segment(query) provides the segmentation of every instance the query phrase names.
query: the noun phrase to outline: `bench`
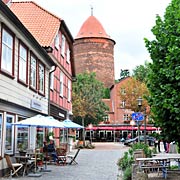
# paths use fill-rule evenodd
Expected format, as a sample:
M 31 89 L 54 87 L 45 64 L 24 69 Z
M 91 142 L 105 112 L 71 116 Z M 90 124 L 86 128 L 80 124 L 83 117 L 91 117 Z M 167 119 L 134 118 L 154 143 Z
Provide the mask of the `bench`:
M 158 172 L 158 176 L 159 175 L 159 171 L 161 170 L 163 174 L 163 178 L 165 178 L 166 180 L 167 174 L 167 170 L 170 166 L 170 161 L 166 158 L 161 157 L 161 158 L 154 157 L 152 158 L 136 158 L 137 162 L 138 162 L 139 170 L 141 170 L 142 172 L 142 170 L 146 173 L 148 173 L 156 171 Z

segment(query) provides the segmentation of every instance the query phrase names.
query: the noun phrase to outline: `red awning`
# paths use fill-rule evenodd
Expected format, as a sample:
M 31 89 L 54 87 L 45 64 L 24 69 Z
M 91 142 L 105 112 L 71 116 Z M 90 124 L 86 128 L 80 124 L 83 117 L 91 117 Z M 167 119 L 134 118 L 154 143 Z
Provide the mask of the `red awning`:
M 112 130 L 110 131 L 118 130 L 138 130 L 138 127 L 125 126 L 115 127 L 109 126 L 105 126 L 97 127 L 99 126 L 95 126 L 91 128 L 87 127 L 86 130 Z M 147 131 L 154 131 L 158 129 L 159 128 L 148 126 L 146 128 Z M 141 125 L 140 130 L 144 130 L 145 128 L 146 127 L 142 126 Z

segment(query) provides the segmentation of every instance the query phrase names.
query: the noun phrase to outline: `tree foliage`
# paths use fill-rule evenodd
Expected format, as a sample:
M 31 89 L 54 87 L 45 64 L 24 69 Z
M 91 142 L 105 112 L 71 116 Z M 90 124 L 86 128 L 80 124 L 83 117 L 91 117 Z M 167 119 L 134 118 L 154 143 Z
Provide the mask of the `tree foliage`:
M 147 80 L 148 75 L 150 72 L 150 63 L 146 61 L 145 60 L 145 64 L 143 65 L 136 66 L 134 70 L 133 68 L 133 72 L 132 77 L 133 77 L 137 80 L 141 82 L 144 82 L 146 85 L 148 78 Z
M 180 132 L 180 0 L 173 0 L 166 9 L 163 20 L 158 14 L 156 17 L 156 25 L 152 29 L 155 39 L 151 41 L 145 38 L 145 43 L 148 50 L 150 54 L 152 61 L 150 65 L 151 71 L 148 77 L 148 82 L 147 86 L 150 92 L 150 96 L 148 100 L 151 106 L 151 110 L 153 111 L 155 121 L 162 129 L 164 133 L 170 141 L 174 140 L 179 142 L 180 140 L 179 136 Z
M 85 125 L 91 123 L 95 124 L 102 120 L 105 115 L 108 108 L 104 103 L 102 99 L 106 90 L 104 86 L 101 82 L 96 79 L 96 77 L 95 73 L 86 73 L 85 71 L 85 73 L 77 75 L 77 81 L 73 83 L 72 101 L 73 107 L 73 114 L 76 120 L 83 118 L 85 118 Z
M 130 73 L 128 69 L 123 69 L 125 70 L 121 69 L 120 75 L 120 79 L 123 79 L 130 76 Z
M 137 99 L 140 97 L 144 98 L 143 99 L 142 104 L 142 109 L 143 109 L 148 106 L 148 104 L 146 98 L 149 95 L 148 90 L 145 84 L 138 81 L 134 78 L 129 78 L 129 80 L 127 80 L 127 82 L 122 85 L 120 90 L 119 91 L 119 96 L 121 100 L 125 102 L 125 108 L 127 109 L 131 109 L 131 110 L 136 112 L 139 111 L 137 103 Z

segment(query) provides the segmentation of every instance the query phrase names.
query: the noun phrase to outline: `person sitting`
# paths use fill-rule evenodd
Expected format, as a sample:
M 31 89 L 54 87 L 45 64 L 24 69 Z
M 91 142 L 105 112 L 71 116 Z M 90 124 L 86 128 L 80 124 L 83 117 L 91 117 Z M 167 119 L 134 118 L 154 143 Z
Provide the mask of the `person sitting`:
M 52 156 L 52 157 L 55 163 L 56 162 L 58 166 L 59 164 L 59 162 L 57 154 L 55 148 L 54 140 L 52 139 L 51 138 L 50 142 L 47 147 L 48 155 Z

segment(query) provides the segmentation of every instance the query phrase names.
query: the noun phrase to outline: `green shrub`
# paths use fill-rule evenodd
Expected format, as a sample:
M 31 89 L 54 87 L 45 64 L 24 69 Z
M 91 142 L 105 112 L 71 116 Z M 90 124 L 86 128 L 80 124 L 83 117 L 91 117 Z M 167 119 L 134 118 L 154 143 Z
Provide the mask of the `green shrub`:
M 132 167 L 127 167 L 124 172 L 123 180 L 131 180 L 132 172 Z
M 176 165 L 171 165 L 170 168 L 170 170 L 178 170 L 178 166 Z
M 131 167 L 131 166 L 134 161 L 133 155 L 129 154 L 129 152 L 125 152 L 123 157 L 118 160 L 117 164 L 119 167 L 119 169 L 124 171 L 127 167 Z
M 134 151 L 139 150 L 143 150 L 146 157 L 152 157 L 152 151 L 147 144 L 141 143 L 137 143 L 135 144 L 126 152 L 125 152 L 123 157 L 119 159 L 118 160 L 117 164 L 120 170 L 122 170 L 124 173 L 123 180 L 131 180 L 132 165 L 135 161 L 134 158 Z
M 157 149 L 154 147 L 152 150 L 153 155 L 154 154 L 157 154 Z
M 152 157 L 152 151 L 147 144 L 141 143 L 137 143 L 135 144 L 131 147 L 134 153 L 135 150 L 142 149 L 143 150 L 146 157 Z

